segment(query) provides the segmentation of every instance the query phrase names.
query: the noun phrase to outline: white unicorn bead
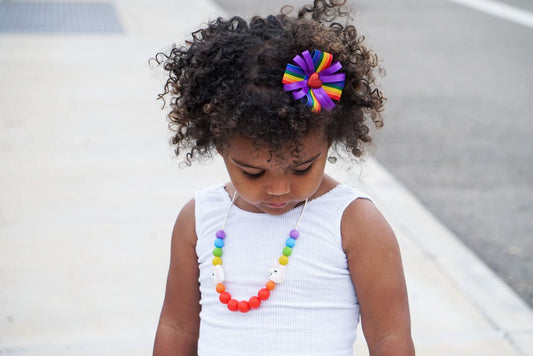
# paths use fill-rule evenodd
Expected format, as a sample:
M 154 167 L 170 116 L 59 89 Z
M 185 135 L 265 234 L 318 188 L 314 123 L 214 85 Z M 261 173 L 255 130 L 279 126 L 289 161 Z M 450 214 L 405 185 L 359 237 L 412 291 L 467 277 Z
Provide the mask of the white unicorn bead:
M 212 271 L 212 275 L 213 279 L 216 284 L 225 282 L 224 281 L 224 273 L 223 269 L 221 265 L 214 265 Z
M 286 266 L 282 265 L 277 262 L 272 266 L 272 267 L 269 272 L 270 272 L 270 278 L 273 282 L 278 283 L 283 283 L 285 280 L 285 276 Z

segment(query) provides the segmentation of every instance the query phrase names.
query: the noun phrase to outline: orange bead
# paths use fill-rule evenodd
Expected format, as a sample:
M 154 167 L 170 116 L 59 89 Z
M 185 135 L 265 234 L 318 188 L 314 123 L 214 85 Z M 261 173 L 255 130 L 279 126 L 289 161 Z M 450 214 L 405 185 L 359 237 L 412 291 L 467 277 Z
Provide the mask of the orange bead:
M 222 292 L 219 297 L 220 302 L 224 304 L 226 304 L 231 300 L 231 296 L 230 294 L 226 292 Z
M 270 280 L 266 283 L 266 287 L 268 290 L 272 290 L 274 289 L 276 284 L 275 283 L 274 281 Z
M 249 311 L 250 309 L 249 303 L 246 301 L 240 301 L 238 304 L 238 308 L 240 312 L 245 313 Z
M 222 293 L 225 292 L 225 288 L 224 284 L 220 283 L 216 285 L 216 290 L 218 293 Z
M 263 300 L 263 301 L 268 299 L 270 296 L 270 291 L 268 289 L 264 288 L 259 290 L 258 295 L 259 299 Z
M 238 306 L 239 302 L 237 301 L 238 300 L 232 299 L 228 301 L 227 305 L 228 309 L 232 311 L 236 311 L 238 310 Z
M 261 301 L 258 297 L 254 296 L 250 298 L 248 303 L 250 307 L 250 308 L 255 309 L 260 307 Z

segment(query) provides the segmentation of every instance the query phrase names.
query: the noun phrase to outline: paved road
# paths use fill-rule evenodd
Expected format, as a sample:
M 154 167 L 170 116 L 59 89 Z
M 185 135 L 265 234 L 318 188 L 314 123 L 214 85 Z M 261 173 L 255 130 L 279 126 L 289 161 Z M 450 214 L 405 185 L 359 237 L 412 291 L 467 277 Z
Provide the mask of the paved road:
M 530 111 L 533 88 L 533 68 L 531 64 L 533 29 L 445 0 L 404 0 L 400 1 L 367 0 L 355 2 L 357 12 L 356 21 L 381 59 L 388 76 L 382 79 L 384 92 L 389 99 L 386 110 L 386 126 L 378 134 L 374 154 L 382 164 L 394 174 L 442 221 L 454 232 L 523 298 L 533 306 L 532 221 L 533 203 L 533 116 Z M 264 14 L 276 10 L 284 1 L 258 1 L 216 0 L 228 13 L 246 16 L 254 12 Z M 532 12 L 533 5 L 526 0 L 511 0 L 504 3 Z M 301 0 L 290 2 L 296 6 L 307 3 Z

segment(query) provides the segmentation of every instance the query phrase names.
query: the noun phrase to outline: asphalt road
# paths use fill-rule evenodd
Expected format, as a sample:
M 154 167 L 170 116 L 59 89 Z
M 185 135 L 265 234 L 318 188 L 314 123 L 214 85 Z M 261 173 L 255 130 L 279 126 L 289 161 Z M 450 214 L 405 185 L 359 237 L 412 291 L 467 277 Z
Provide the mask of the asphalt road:
M 380 82 L 388 100 L 385 113 L 385 127 L 377 133 L 376 144 L 371 149 L 374 156 L 406 186 L 446 225 L 529 304 L 533 306 L 533 218 L 533 118 L 530 107 L 533 96 L 533 29 L 448 0 L 367 0 L 354 2 L 356 25 L 367 38 L 369 46 L 376 51 L 387 74 Z M 275 13 L 286 1 L 259 1 L 215 0 L 228 14 L 243 15 Z M 533 13 L 533 3 L 523 0 L 501 2 Z M 297 7 L 308 2 L 299 0 L 289 2 Z

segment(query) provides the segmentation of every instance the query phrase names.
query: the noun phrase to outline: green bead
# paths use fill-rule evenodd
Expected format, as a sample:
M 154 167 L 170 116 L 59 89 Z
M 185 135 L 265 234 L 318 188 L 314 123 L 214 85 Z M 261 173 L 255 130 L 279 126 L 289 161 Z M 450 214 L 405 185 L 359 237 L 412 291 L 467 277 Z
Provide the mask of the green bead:
M 292 253 L 292 248 L 291 248 L 287 246 L 283 249 L 283 255 L 288 256 L 290 256 Z
M 217 247 L 218 248 L 214 248 L 213 251 L 213 255 L 217 257 L 221 257 L 222 255 L 222 249 Z

